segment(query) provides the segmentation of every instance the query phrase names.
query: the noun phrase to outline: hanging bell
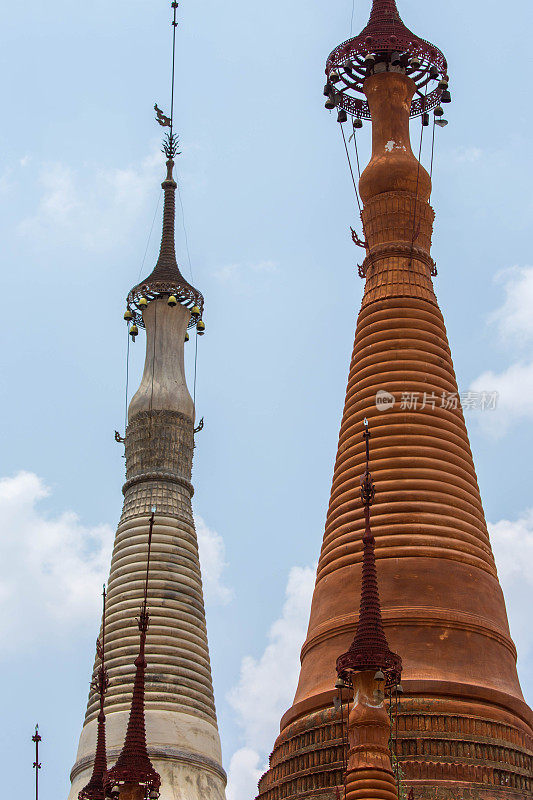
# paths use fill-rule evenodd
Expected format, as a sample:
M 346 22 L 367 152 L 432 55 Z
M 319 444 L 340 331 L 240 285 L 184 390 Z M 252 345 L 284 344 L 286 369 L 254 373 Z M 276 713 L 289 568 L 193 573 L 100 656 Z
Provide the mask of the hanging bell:
M 204 335 L 205 331 L 205 324 L 203 320 L 199 319 L 196 326 L 198 335 Z
M 450 92 L 446 88 L 443 92 L 440 99 L 442 104 L 443 103 L 451 103 L 451 96 Z
M 328 80 L 328 82 L 325 84 L 323 92 L 324 96 L 328 97 L 331 93 L 332 91 L 332 87 Z
M 328 110 L 332 110 L 336 107 L 336 103 L 335 98 L 333 94 L 331 94 L 328 98 L 325 103 L 325 108 Z
M 156 800 L 159 798 L 160 794 L 158 790 L 156 789 L 152 789 L 149 794 L 149 799 L 152 800 Z
M 385 677 L 384 673 L 380 670 L 378 670 L 375 674 L 374 678 L 376 682 L 381 683 L 385 682 Z
M 429 126 L 430 122 L 430 118 L 429 113 L 425 112 L 422 115 L 422 126 L 425 127 Z
M 147 297 L 141 296 L 138 302 L 138 304 L 139 308 L 143 309 L 147 307 L 148 303 L 148 302 L 146 298 Z
M 348 59 L 344 62 L 343 66 L 344 70 L 349 74 L 351 74 L 354 66 L 353 62 L 349 59 Z
M 421 60 L 418 56 L 414 56 L 409 59 L 409 65 L 412 69 L 416 69 L 420 68 L 421 64 Z
M 435 124 L 440 127 L 444 128 L 445 127 L 449 124 L 447 120 L 442 117 L 435 120 Z
M 344 109 L 340 109 L 338 113 L 337 121 L 340 123 L 343 123 L 347 121 L 347 114 L 345 110 Z
M 201 312 L 199 307 L 196 304 L 191 310 L 191 316 L 195 318 L 201 317 L 200 316 Z
M 341 79 L 338 71 L 336 70 L 332 70 L 329 76 L 329 79 L 331 83 L 338 83 Z
M 366 67 L 372 67 L 375 63 L 375 56 L 374 54 L 369 52 L 370 53 L 367 53 L 364 59 L 364 63 Z
M 444 111 L 440 105 L 434 109 L 434 115 L 437 117 L 441 117 L 444 115 Z
M 133 319 L 133 314 L 129 308 L 127 308 L 123 316 L 124 320 L 128 322 Z
M 185 340 L 184 338 L 185 343 L 189 341 L 190 337 L 189 338 L 189 334 L 187 331 L 185 334 Z
M 439 73 L 439 69 L 436 66 L 432 65 L 429 70 L 429 73 L 430 77 L 434 79 L 438 77 Z
M 448 88 L 448 80 L 444 78 L 443 78 L 439 81 L 438 88 L 442 91 Z
M 400 65 L 401 55 L 399 52 L 395 51 L 391 53 L 391 64 L 392 66 L 396 66 Z
M 396 693 L 399 695 L 403 695 L 404 693 L 403 687 L 401 683 L 399 683 L 396 687 Z
M 177 304 L 177 299 L 175 295 L 170 295 L 167 301 L 167 304 L 172 307 L 175 307 Z
M 139 331 L 137 326 L 134 322 L 130 327 L 129 332 L 130 336 L 131 336 L 133 341 L 135 341 L 135 337 L 138 335 Z
M 363 126 L 363 122 L 361 118 L 355 117 L 353 120 L 353 128 L 356 129 L 361 129 Z
M 347 688 L 347 684 L 343 678 L 339 676 L 336 681 L 335 684 L 335 689 L 341 689 Z

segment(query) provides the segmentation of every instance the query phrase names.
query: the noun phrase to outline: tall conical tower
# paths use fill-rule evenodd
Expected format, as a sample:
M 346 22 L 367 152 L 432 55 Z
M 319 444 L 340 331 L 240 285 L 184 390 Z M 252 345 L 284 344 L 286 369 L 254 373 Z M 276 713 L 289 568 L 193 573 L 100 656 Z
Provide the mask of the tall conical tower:
M 226 778 L 221 761 L 221 751 L 213 694 L 198 549 L 191 504 L 193 492 L 191 476 L 194 441 L 195 408 L 185 380 L 184 344 L 189 326 L 203 334 L 203 296 L 182 277 L 176 260 L 174 236 L 176 183 L 173 174 L 178 141 L 171 128 L 172 120 L 157 110 L 160 123 L 171 127 L 164 146 L 168 171 L 162 185 L 164 192 L 163 230 L 159 257 L 153 272 L 129 292 L 125 316 L 133 339 L 141 326 L 146 329 L 146 359 L 141 383 L 130 403 L 125 438 L 126 470 L 123 511 L 117 530 L 109 579 L 105 614 L 108 687 L 105 701 L 107 764 L 112 769 L 123 747 L 134 689 L 142 678 L 148 755 L 161 780 L 160 800 L 224 800 Z M 91 776 L 95 754 L 99 699 L 93 682 L 75 764 L 72 770 L 69 800 L 75 800 Z M 144 632 L 142 670 L 135 661 L 138 652 L 139 630 L 136 618 L 143 599 L 148 550 L 147 543 L 153 509 L 150 582 L 150 627 Z M 175 24 L 177 3 L 173 3 Z
M 504 601 L 493 558 L 446 333 L 431 279 L 435 272 L 430 250 L 434 214 L 429 202 L 432 181 L 411 150 L 408 118 L 419 116 L 426 127 L 433 109 L 438 122 L 443 112 L 439 103 L 450 101 L 446 60 L 438 49 L 411 33 L 402 23 L 394 0 L 374 0 L 369 23 L 360 35 L 337 47 L 327 60 L 326 108 L 337 109 L 341 126 L 352 114 L 355 132 L 364 118 L 372 120 L 372 157 L 359 182 L 366 256 L 359 272 L 367 279 L 356 332 L 329 506 L 307 637 L 302 649 L 300 679 L 292 707 L 284 714 L 268 771 L 259 784 L 261 800 L 309 797 L 334 800 L 343 784 L 344 738 L 339 714 L 333 705 L 336 658 L 351 644 L 357 622 L 353 600 L 361 580 L 365 519 L 357 498 L 366 455 L 358 434 L 362 417 L 369 417 L 373 432 L 373 474 L 380 488 L 372 511 L 384 627 L 392 651 L 402 654 L 404 693 L 397 724 L 397 751 L 401 769 L 417 800 L 512 800 L 533 798 L 533 715 L 523 699 L 516 671 L 516 651 L 510 636 Z M 389 403 L 378 410 L 380 396 Z

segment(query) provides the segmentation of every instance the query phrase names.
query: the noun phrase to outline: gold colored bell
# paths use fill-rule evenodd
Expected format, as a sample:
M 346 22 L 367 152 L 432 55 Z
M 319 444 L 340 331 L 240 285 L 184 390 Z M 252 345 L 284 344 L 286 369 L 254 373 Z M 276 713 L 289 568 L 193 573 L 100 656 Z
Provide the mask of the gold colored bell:
M 146 308 L 148 304 L 147 298 L 143 296 L 139 299 L 138 304 L 138 306 L 141 308 Z
M 130 309 L 128 308 L 127 308 L 123 316 L 124 320 L 128 322 L 133 319 L 133 315 Z
M 177 304 L 177 298 L 174 296 L 176 295 L 170 295 L 167 301 L 167 304 L 172 307 L 176 306 Z
M 195 317 L 196 318 L 200 317 L 201 312 L 199 307 L 196 305 L 192 308 L 191 312 L 191 316 Z
M 205 324 L 200 318 L 197 323 L 197 329 L 198 335 L 204 335 L 205 331 Z
M 137 325 L 135 323 L 130 327 L 129 332 L 130 336 L 132 336 L 133 341 L 134 341 L 139 332 Z
M 185 333 L 185 337 L 184 341 L 187 342 L 188 342 L 190 338 L 188 332 Z

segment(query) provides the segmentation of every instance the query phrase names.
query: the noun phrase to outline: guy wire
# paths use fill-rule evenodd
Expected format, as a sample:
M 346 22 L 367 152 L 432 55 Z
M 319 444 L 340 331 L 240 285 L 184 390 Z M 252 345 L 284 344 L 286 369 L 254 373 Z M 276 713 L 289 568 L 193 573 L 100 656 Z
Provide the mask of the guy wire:
M 161 189 L 159 193 L 158 198 L 149 233 L 146 246 L 143 257 L 140 267 L 138 275 L 138 280 L 140 280 L 150 242 L 158 210 L 163 190 Z
M 343 127 L 342 123 L 340 123 L 339 126 L 341 130 L 345 150 L 348 162 L 350 172 L 353 184 L 357 202 L 359 209 L 360 214 L 361 212 L 361 205 L 352 166 L 348 148 L 346 138 Z
M 361 174 L 359 157 L 358 152 L 357 138 L 356 131 L 355 126 L 353 129 L 353 135 L 357 166 L 359 179 L 361 178 Z
M 416 217 L 418 196 L 420 171 L 421 167 L 421 158 L 424 128 L 424 124 L 421 124 L 420 141 L 419 146 L 418 159 L 417 172 L 415 196 L 414 203 L 412 236 L 410 257 L 409 264 L 409 268 L 412 268 L 412 263 L 414 248 L 414 243 L 416 236 Z M 426 86 L 425 93 L 427 98 L 427 84 Z M 424 110 L 426 106 L 424 102 Z M 423 123 L 423 117 L 421 121 Z
M 198 334 L 196 330 L 195 341 L 195 349 L 194 372 L 193 395 L 193 404 L 196 411 L 196 394 L 197 372 L 197 367 L 198 345 Z
M 129 374 L 129 363 L 130 343 L 129 324 L 127 327 L 127 342 L 126 365 L 126 370 L 125 393 L 125 416 L 124 431 L 124 435 L 126 435 L 127 426 L 128 418 L 128 396 Z
M 179 176 L 177 176 L 177 184 L 178 196 L 180 204 L 181 209 L 182 225 L 183 229 L 189 268 L 190 273 L 192 282 L 194 283 L 194 277 L 192 267 L 192 263 L 190 253 L 187 230 L 186 227 L 184 209 L 180 187 Z

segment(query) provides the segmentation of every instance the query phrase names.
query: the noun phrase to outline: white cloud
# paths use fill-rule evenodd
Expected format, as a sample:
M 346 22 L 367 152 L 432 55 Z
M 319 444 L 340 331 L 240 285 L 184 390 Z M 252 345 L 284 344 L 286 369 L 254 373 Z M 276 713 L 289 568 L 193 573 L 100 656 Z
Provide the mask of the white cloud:
M 164 166 L 159 151 L 155 151 L 135 167 L 103 169 L 87 164 L 75 168 L 63 163 L 43 164 L 37 171 L 37 186 L 34 193 L 39 199 L 36 210 L 19 224 L 19 234 L 31 236 L 37 240 L 63 244 L 70 239 L 74 239 L 88 249 L 101 250 L 120 245 L 130 233 L 135 222 L 147 213 L 148 205 L 158 191 L 158 182 L 163 178 Z
M 266 771 L 267 765 L 260 766 L 260 757 L 258 753 L 252 749 L 244 747 L 234 753 L 231 759 L 228 774 L 228 784 L 226 794 L 228 800 L 252 800 L 257 794 L 257 786 L 261 775 Z
M 84 526 L 71 510 L 52 516 L 40 508 L 40 503 L 50 496 L 50 490 L 38 476 L 30 472 L 21 472 L 14 476 L 0 479 L 0 562 L 3 566 L 0 582 L 0 636 L 2 652 L 19 649 L 39 639 L 60 638 L 86 624 L 92 627 L 100 611 L 102 585 L 108 575 L 115 529 L 108 525 Z M 233 598 L 233 591 L 223 583 L 222 576 L 225 566 L 223 541 L 219 534 L 209 529 L 201 518 L 196 518 L 206 601 L 226 604 Z
M 87 623 L 92 625 L 100 607 L 102 585 L 108 570 L 114 533 L 109 525 L 101 525 L 90 528 L 83 526 L 73 512 L 68 511 L 54 517 L 39 509 L 39 503 L 51 493 L 36 474 L 21 471 L 14 477 L 0 479 L 0 561 L 3 566 L 0 582 L 0 636 L 4 653 L 53 636 L 59 638 Z
M 222 578 L 223 572 L 227 565 L 225 558 L 225 546 L 222 537 L 215 531 L 209 529 L 203 519 L 195 514 L 195 523 L 197 531 L 200 558 L 203 584 L 206 602 L 218 603 L 226 605 L 233 599 L 234 594 L 233 589 L 225 585 Z
M 533 670 L 530 660 L 533 656 L 533 632 L 530 615 L 531 598 L 533 594 L 533 574 L 531 567 L 533 560 L 533 508 L 526 511 L 519 519 L 512 521 L 505 519 L 493 524 L 489 523 L 489 529 L 500 580 L 505 595 L 512 636 L 517 647 L 522 671 L 531 674 Z M 530 691 L 530 701 L 533 696 Z
M 533 416 L 533 362 L 531 363 L 515 363 L 500 373 L 487 371 L 474 380 L 469 388 L 475 392 L 497 392 L 499 396 L 496 409 L 477 416 L 480 428 L 493 437 L 498 438 L 506 433 L 510 426 L 525 418 Z
M 214 271 L 214 275 L 221 283 L 227 283 L 237 281 L 249 281 L 251 273 L 267 275 L 278 271 L 278 266 L 274 261 L 268 260 L 262 260 L 257 262 L 236 263 L 225 265 Z
M 479 160 L 484 152 L 480 148 L 472 146 L 472 147 L 461 146 L 452 151 L 452 156 L 457 163 L 473 163 Z
M 525 345 L 533 339 L 533 267 L 515 267 L 500 273 L 497 277 L 497 281 L 504 282 L 504 288 L 505 299 L 502 305 L 490 315 L 489 321 L 497 327 L 499 334 L 503 341 L 514 344 Z
M 258 774 L 265 770 L 257 768 L 259 764 L 265 762 L 279 729 L 280 718 L 291 704 L 297 684 L 300 663 L 299 654 L 305 638 L 315 578 L 315 568 L 293 567 L 290 571 L 282 614 L 271 626 L 268 636 L 268 643 L 262 655 L 258 659 L 247 655 L 242 662 L 239 682 L 228 694 L 228 699 L 236 714 L 237 720 L 242 730 L 245 747 L 234 754 L 233 773 L 231 765 L 228 786 L 228 800 L 248 800 L 255 795 Z
M 524 418 L 533 417 L 533 361 L 521 360 L 513 363 L 501 372 L 487 371 L 475 379 L 468 388 L 475 392 L 495 392 L 499 394 L 497 409 L 486 414 L 481 414 L 477 417 L 480 428 L 487 434 L 497 439 L 505 434 L 509 427 Z M 515 267 L 500 273 L 495 279 L 503 282 L 504 300 L 500 307 L 490 314 L 489 323 L 495 327 L 500 341 L 503 345 L 524 346 L 533 340 L 533 267 Z

